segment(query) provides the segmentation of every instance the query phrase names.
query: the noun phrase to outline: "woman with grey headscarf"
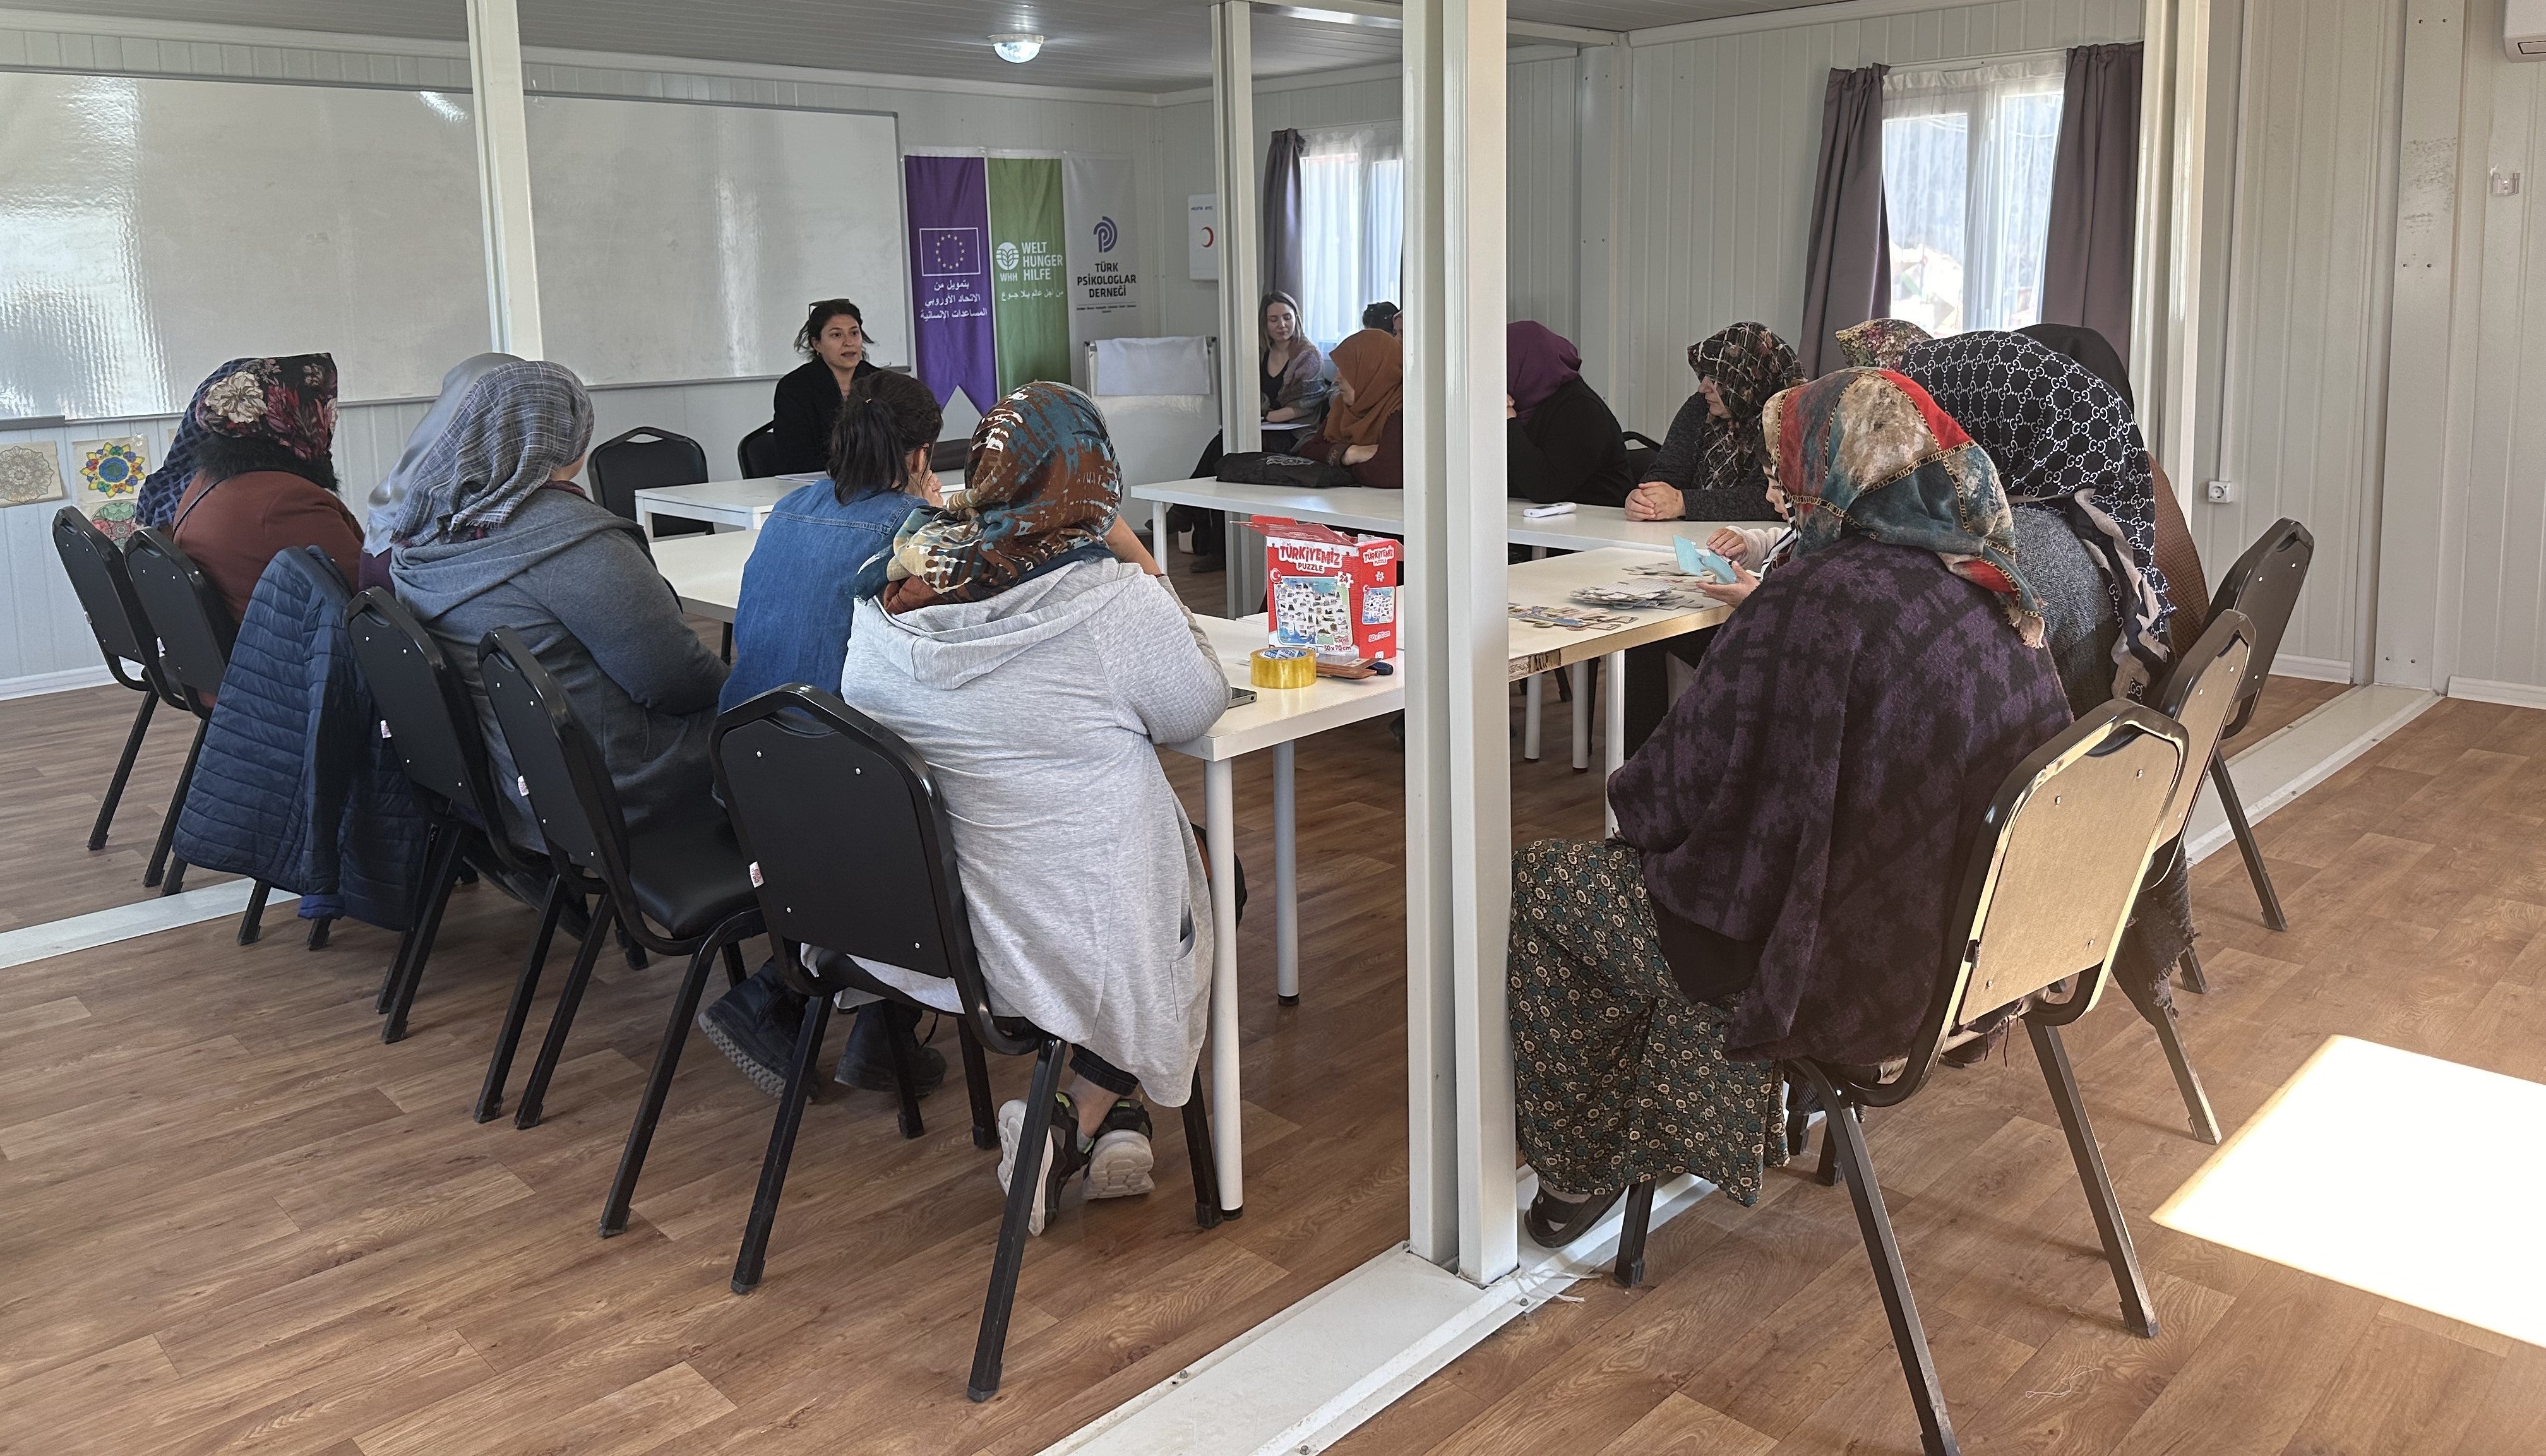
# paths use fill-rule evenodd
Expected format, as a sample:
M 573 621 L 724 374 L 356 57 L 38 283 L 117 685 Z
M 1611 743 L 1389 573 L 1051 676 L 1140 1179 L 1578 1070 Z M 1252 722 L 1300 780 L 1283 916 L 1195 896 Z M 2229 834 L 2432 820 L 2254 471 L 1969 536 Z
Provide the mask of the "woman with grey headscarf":
M 473 356 L 453 367 L 443 378 L 438 397 L 408 437 L 400 458 L 368 497 L 361 587 L 390 586 L 390 526 L 396 516 L 396 505 L 410 493 L 423 459 L 450 428 L 465 396 L 477 380 L 501 365 L 522 362 L 514 355 L 490 352 Z
M 472 692 L 502 791 L 506 833 L 525 847 L 545 846 L 477 676 L 477 643 L 495 627 L 513 628 L 559 683 L 604 756 L 633 828 L 712 810 L 708 739 L 725 668 L 685 624 L 677 599 L 651 563 L 636 526 L 589 499 L 573 484 L 594 430 L 591 401 L 574 374 L 552 363 L 513 361 L 488 370 L 467 388 L 444 433 L 425 451 L 401 495 L 375 511 L 392 546 L 392 572 L 397 595 L 422 616 Z

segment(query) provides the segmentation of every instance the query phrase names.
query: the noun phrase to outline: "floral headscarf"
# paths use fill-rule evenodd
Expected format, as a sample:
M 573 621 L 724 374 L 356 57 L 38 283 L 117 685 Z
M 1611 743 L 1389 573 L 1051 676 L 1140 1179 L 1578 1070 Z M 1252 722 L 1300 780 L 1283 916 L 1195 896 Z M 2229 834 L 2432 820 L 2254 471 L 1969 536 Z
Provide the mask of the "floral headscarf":
M 1763 436 L 1754 426 L 1770 396 L 1803 382 L 1800 366 L 1792 347 L 1760 322 L 1740 322 L 1690 346 L 1686 358 L 1699 381 L 1714 380 L 1728 417 L 1707 420 L 1690 488 L 1700 490 L 1740 490 L 1763 471 L 1765 464 Z
M 205 433 L 245 440 L 261 440 L 277 445 L 303 462 L 316 462 L 331 452 L 339 375 L 330 355 L 320 354 L 241 360 L 206 384 L 189 410 L 189 418 Z
M 2016 567 L 2013 515 L 1993 461 L 1915 382 L 1890 371 L 1847 369 L 1781 392 L 1766 403 L 1761 429 L 1774 442 L 1770 472 L 1788 499 L 1798 557 L 1825 548 L 1850 530 L 1875 540 L 1931 551 L 1955 573 L 1999 596 L 2006 616 L 2028 645 L 2041 645 L 2045 627 L 2039 601 Z
M 1900 370 L 1911 347 L 1930 340 L 1932 336 L 1921 327 L 1907 320 L 1886 317 L 1868 320 L 1837 331 L 1834 335 L 1850 367 Z
M 1507 391 L 1512 397 L 1517 419 L 1527 424 L 1535 410 L 1567 383 L 1579 377 L 1580 356 L 1572 344 L 1541 323 L 1530 320 L 1517 320 L 1507 323 Z
M 225 362 L 199 385 L 177 426 L 169 451 L 159 467 L 147 476 L 135 500 L 135 520 L 140 525 L 166 528 L 172 523 L 184 493 L 196 472 L 195 456 L 205 431 L 196 414 L 206 392 L 217 382 L 257 362 L 243 357 Z
M 534 493 L 552 483 L 559 470 L 585 456 L 595 420 L 589 395 L 574 373 L 552 362 L 516 360 L 488 370 L 469 385 L 444 431 L 403 477 L 403 493 L 384 508 L 392 515 L 386 534 L 399 548 L 479 538 L 504 525 Z
M 2165 579 L 2154 563 L 2156 507 L 2149 456 L 2123 395 L 2076 361 L 2018 333 L 1976 331 L 1915 345 L 1904 368 L 1996 462 L 2011 500 L 2057 508 L 2103 570 L 2122 630 L 2114 651 L 2117 664 L 2132 661 L 2152 672 L 2165 661 Z M 2140 675 L 2126 668 L 2125 682 Z
M 1348 445 L 1379 445 L 1389 418 L 1402 408 L 1402 359 L 1400 339 L 1382 328 L 1364 328 L 1340 342 L 1331 354 L 1339 381 L 1349 383 L 1353 392 L 1350 402 L 1343 401 L 1340 389 L 1328 407 L 1321 432 L 1327 440 Z
M 1122 472 L 1101 414 L 1087 395 L 1065 385 L 1037 381 L 1010 393 L 983 416 L 975 433 L 964 487 L 949 491 L 947 508 L 915 510 L 895 538 L 881 602 L 887 612 L 897 614 L 936 604 L 980 601 L 997 595 L 1073 552 L 1098 549 L 1119 514 Z

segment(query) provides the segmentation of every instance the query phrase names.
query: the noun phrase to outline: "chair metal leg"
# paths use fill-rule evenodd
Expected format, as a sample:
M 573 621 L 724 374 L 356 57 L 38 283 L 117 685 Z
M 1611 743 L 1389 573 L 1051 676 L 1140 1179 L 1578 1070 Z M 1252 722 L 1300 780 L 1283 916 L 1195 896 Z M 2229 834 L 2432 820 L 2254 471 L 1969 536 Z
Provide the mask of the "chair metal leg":
M 738 1295 L 748 1295 L 763 1278 L 766 1250 L 806 1100 L 806 1091 L 818 1074 L 818 1061 L 833 1001 L 826 995 L 816 995 L 807 1002 L 786 1087 L 781 1097 L 752 1209 L 731 1280 L 731 1289 Z
M 526 1130 L 537 1126 L 541 1118 L 546 1093 L 561 1054 L 582 995 L 610 930 L 617 923 L 617 905 L 606 894 L 594 904 L 592 932 L 581 943 L 562 990 L 515 1116 L 516 1128 Z
M 1840 1169 L 1836 1135 L 1833 1129 L 1836 1113 L 1825 1103 L 1821 1156 L 1815 1176 L 1817 1181 L 1824 1186 L 1833 1186 L 1839 1181 Z
M 722 955 L 728 988 L 738 985 L 748 977 L 739 939 L 726 943 Z
M 985 1054 L 974 1033 L 968 1020 L 959 1016 L 956 1021 L 973 1118 L 973 1138 L 977 1149 L 990 1150 L 999 1146 L 995 1125 L 995 1111 L 987 1074 Z
M 2265 923 L 2275 931 L 2286 931 L 2288 924 L 2228 768 L 2222 756 L 2215 749 L 2210 764 L 2210 775 L 2256 893 Z
M 392 1044 L 406 1036 L 408 1015 L 415 998 L 457 877 L 466 835 L 455 826 L 445 834 L 440 854 L 430 867 L 429 891 L 424 910 L 391 998 L 382 1032 L 382 1042 Z
M 1612 1276 L 1621 1287 L 1632 1289 L 1643 1286 L 1646 1277 L 1645 1256 L 1655 1186 L 1653 1179 L 1645 1179 L 1631 1186 L 1627 1193 L 1618 1248 Z
M 719 958 L 719 951 L 733 949 L 734 921 L 719 926 L 691 957 L 689 967 L 672 1002 L 671 1010 L 602 1213 L 599 1229 L 602 1238 L 613 1237 L 625 1231 L 637 1182 L 702 996 L 708 974 Z
M 1825 1137 L 1835 1142 L 1873 1271 L 1891 1326 L 1897 1349 L 1919 1420 L 1925 1456 L 1959 1456 L 1939 1379 L 1914 1303 L 1893 1230 L 1856 1118 L 1819 1068 L 1808 1063 L 1800 1065 L 1825 1108 Z
M 1789 1159 L 1800 1157 L 1806 1149 L 1809 1137 L 1808 1114 L 1803 1107 L 1804 1095 L 1803 1083 L 1788 1081 L 1786 1091 L 1786 1153 Z
M 2138 1336 L 2154 1337 L 2159 1328 L 2134 1247 L 2079 1094 L 2066 1050 L 2057 1028 L 2027 1019 L 2026 1027 L 2060 1116 L 2117 1286 L 2125 1327 Z
M 87 848 L 93 852 L 103 849 L 158 701 L 156 692 L 144 692 L 87 843 Z
M 307 932 L 306 949 L 312 952 L 324 949 L 329 943 L 331 929 L 335 916 L 319 916 L 312 919 Z
M 916 1042 L 911 1029 L 904 1026 L 893 1004 L 877 1001 L 859 1009 L 858 1016 L 874 1014 L 884 1017 L 887 1049 L 893 1076 L 898 1107 L 899 1129 L 905 1140 L 915 1140 L 923 1135 L 924 1129 L 916 1091 Z
M 996 1393 L 1000 1382 L 1005 1340 L 1028 1234 L 1032 1201 L 1042 1194 L 1042 1165 L 1049 1152 L 1052 1110 L 1059 1088 L 1061 1062 L 1057 1042 L 1047 1039 L 1041 1048 L 1026 1103 L 1017 1156 L 1011 1172 L 1002 1225 L 967 1393 L 971 1402 L 984 1402 Z
M 2195 993 L 2208 994 L 2209 988 L 2204 970 L 2199 960 L 2196 950 L 2188 946 L 2178 964 L 2184 988 Z
M 173 840 L 209 726 L 209 719 L 201 719 L 198 726 L 177 785 L 165 813 L 159 836 L 146 869 L 143 883 L 145 888 L 159 887 L 163 896 L 177 893 L 183 874 L 184 862 L 172 855 Z
M 2177 1020 L 2170 1010 L 2162 1010 L 2152 1023 L 2185 1105 L 2190 1133 L 2198 1141 L 2215 1148 L 2221 1141 L 2221 1133 L 2211 1105 L 2181 1038 Z
M 541 920 L 506 1013 L 473 1113 L 473 1120 L 482 1125 L 500 1114 L 506 1081 L 568 893 L 563 877 L 552 876 L 543 904 Z
M 1216 1157 L 1201 1071 L 1198 1068 L 1190 1094 L 1182 1112 L 1196 1201 L 1196 1226 L 1206 1229 L 1217 1228 L 1222 1221 Z
M 250 896 L 242 913 L 236 938 L 238 944 L 243 946 L 255 943 L 260 938 L 262 913 L 271 888 L 266 881 L 257 880 L 252 883 Z
M 457 830 L 451 825 L 438 820 L 429 824 L 424 857 L 425 871 L 413 887 L 408 909 L 409 926 L 401 935 L 397 949 L 383 975 L 376 997 L 375 1014 L 386 1014 L 397 986 L 402 983 L 405 967 L 414 947 L 435 881 L 433 867 L 438 863 L 444 838 Z
M 631 970 L 641 971 L 647 968 L 648 961 L 646 952 L 628 929 L 624 921 L 616 921 L 616 939 Z

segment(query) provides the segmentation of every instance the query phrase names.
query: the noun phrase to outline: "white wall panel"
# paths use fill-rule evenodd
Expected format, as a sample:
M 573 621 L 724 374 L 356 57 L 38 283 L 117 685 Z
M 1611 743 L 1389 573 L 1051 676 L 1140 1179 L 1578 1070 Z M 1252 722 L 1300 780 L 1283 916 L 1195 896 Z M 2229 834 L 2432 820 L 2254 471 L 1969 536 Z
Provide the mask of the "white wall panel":
M 2393 155 L 2401 91 L 2402 1 L 2249 0 L 2234 215 L 2221 470 L 2238 486 L 2238 501 L 2218 506 L 2197 498 L 2189 508 L 2192 532 L 2213 579 L 2279 517 L 2301 520 L 2317 538 L 2316 561 L 2280 650 L 2286 655 L 2363 666 L 2367 652 L 2367 533 L 2374 518 L 2382 451 L 2395 191 Z
M 1687 345 L 1734 321 L 1759 320 L 1790 339 L 1800 330 L 1804 269 L 1826 71 L 1879 61 L 1897 66 L 2137 39 L 2142 21 L 2140 0 L 2003 0 L 1861 21 L 1824 22 L 1635 47 L 1622 181 L 1624 221 L 1617 263 L 1625 375 L 1613 401 L 1624 424 L 1658 436 L 1695 385 L 1684 364 Z

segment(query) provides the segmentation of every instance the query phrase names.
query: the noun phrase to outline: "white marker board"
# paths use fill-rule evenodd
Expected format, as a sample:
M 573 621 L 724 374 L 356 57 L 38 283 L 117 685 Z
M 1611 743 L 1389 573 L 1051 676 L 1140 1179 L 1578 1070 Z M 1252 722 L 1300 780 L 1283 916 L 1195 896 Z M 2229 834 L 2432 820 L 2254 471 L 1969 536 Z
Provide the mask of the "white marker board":
M 335 355 L 350 401 L 431 395 L 448 366 L 486 347 L 488 326 L 470 99 L 467 94 L 172 78 L 0 73 L 0 415 L 108 419 L 179 411 L 203 376 L 227 357 L 322 351 Z M 890 116 L 607 99 L 540 97 L 529 114 L 544 332 L 549 354 L 596 384 L 730 379 L 781 373 L 800 362 L 790 346 L 810 300 L 845 295 L 866 309 L 880 363 L 907 362 L 911 350 L 894 119 Z

